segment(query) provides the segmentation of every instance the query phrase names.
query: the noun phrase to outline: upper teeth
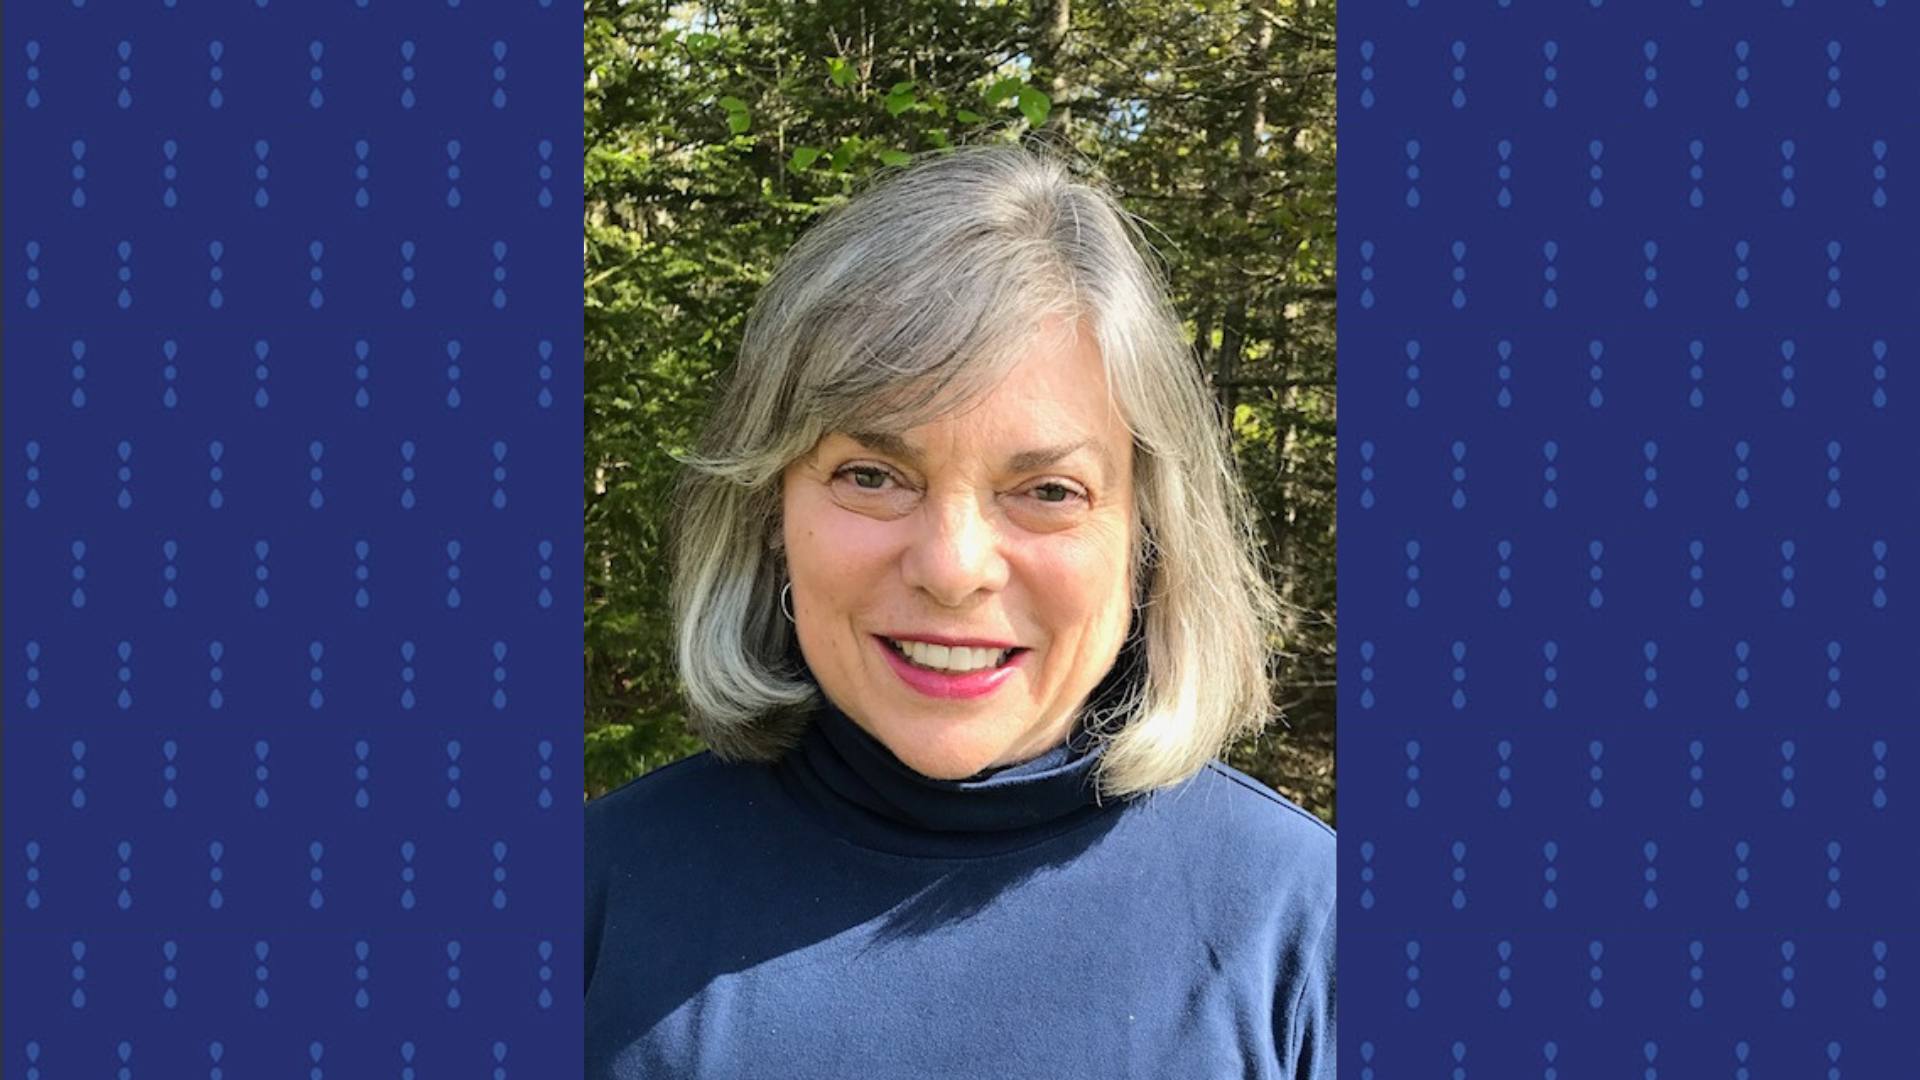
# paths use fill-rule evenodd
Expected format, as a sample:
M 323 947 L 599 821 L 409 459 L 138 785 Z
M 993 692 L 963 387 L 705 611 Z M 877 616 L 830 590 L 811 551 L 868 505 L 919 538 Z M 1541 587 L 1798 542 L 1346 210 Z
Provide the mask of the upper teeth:
M 1010 650 L 948 646 L 915 641 L 904 641 L 889 639 L 890 643 L 915 664 L 923 667 L 952 672 L 969 672 L 991 668 L 999 665 Z

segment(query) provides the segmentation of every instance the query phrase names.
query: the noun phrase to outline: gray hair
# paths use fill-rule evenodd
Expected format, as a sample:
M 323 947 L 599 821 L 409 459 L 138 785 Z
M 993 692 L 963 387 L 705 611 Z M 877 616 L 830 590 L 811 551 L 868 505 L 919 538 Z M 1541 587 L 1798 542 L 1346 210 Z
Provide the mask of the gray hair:
M 831 432 L 904 430 L 966 405 L 1004 377 L 1039 321 L 1064 315 L 1093 329 L 1116 402 L 1134 440 L 1134 625 L 1114 671 L 1089 707 L 1107 743 L 1098 766 L 1102 793 L 1121 798 L 1178 783 L 1268 719 L 1277 601 L 1260 565 L 1248 506 L 1237 482 L 1215 407 L 1133 220 L 1103 188 L 1072 176 L 1063 161 L 1016 146 L 987 146 L 932 155 L 884 179 L 814 225 L 790 251 L 756 301 L 731 378 L 688 465 L 680 493 L 673 593 L 678 663 L 697 731 L 722 758 L 771 762 L 794 745 L 819 697 L 782 610 L 781 474 Z

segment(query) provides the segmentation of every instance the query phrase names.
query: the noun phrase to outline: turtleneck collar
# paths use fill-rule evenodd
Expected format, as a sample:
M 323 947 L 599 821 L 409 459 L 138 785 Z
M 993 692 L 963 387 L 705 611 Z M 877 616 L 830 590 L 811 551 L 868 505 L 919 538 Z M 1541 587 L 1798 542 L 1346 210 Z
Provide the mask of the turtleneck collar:
M 1100 815 L 1093 776 L 1100 744 L 1083 732 L 1036 759 L 977 778 L 958 781 L 935 780 L 916 773 L 830 703 L 817 712 L 798 747 L 783 758 L 779 768 L 784 785 L 831 829 L 858 845 L 904 855 L 949 858 L 988 856 L 1024 848 L 1079 826 Z

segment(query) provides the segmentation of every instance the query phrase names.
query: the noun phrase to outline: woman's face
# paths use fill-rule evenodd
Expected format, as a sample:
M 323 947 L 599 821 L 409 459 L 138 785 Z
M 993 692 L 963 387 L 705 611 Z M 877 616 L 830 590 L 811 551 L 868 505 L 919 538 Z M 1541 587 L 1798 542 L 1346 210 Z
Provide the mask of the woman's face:
M 1133 524 L 1131 438 L 1110 395 L 1092 333 L 1059 319 L 1040 324 L 1026 353 L 1004 381 L 970 409 L 898 434 L 832 433 L 783 474 L 784 540 L 792 585 L 791 606 L 801 651 L 826 697 L 910 767 L 929 778 L 956 779 L 1034 758 L 1066 740 L 1080 705 L 1114 665 L 1130 616 L 1129 557 Z

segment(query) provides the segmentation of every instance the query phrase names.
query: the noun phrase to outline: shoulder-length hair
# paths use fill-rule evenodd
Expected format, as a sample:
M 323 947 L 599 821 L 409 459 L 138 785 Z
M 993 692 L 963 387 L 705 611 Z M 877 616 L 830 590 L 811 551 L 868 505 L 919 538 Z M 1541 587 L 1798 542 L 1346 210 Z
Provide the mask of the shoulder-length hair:
M 1111 389 L 1134 442 L 1134 627 L 1094 719 L 1106 742 L 1098 768 L 1102 793 L 1123 798 L 1180 782 L 1271 715 L 1269 659 L 1276 644 L 1276 599 L 1259 561 L 1248 505 L 1235 477 L 1223 425 L 1135 223 L 1105 189 L 1076 177 L 1055 157 L 1012 145 L 960 149 L 923 159 L 875 185 L 815 223 L 788 254 L 755 302 L 730 379 L 687 467 L 678 500 L 673 597 L 678 664 L 697 732 L 724 759 L 772 761 L 793 746 L 819 698 L 780 602 L 786 573 L 781 545 L 782 472 L 833 431 L 901 431 L 974 401 L 1008 371 L 1038 321 L 1063 314 L 1095 333 Z

